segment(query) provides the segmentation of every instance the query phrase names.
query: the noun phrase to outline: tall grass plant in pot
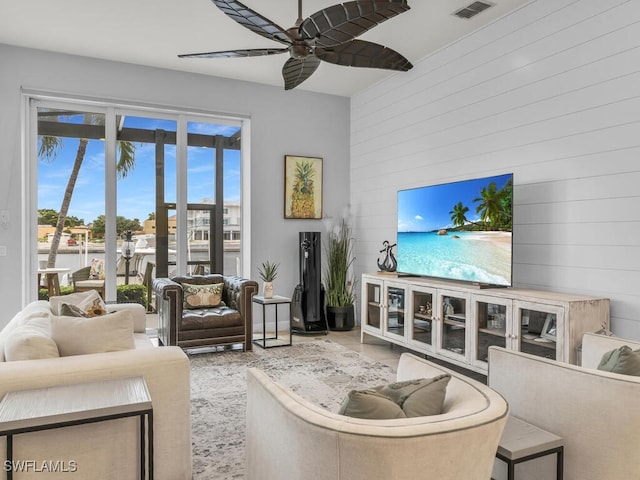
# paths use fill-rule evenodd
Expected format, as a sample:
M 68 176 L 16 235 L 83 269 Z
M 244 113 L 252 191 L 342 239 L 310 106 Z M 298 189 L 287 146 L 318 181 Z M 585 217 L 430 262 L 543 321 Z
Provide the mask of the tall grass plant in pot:
M 326 262 L 324 276 L 326 303 L 326 316 L 328 325 L 331 330 L 350 330 L 354 328 L 355 322 L 355 311 L 354 304 L 355 300 L 354 289 L 355 283 L 352 271 L 352 266 L 355 260 L 352 231 L 347 218 L 342 218 L 338 224 L 328 232 L 325 247 Z

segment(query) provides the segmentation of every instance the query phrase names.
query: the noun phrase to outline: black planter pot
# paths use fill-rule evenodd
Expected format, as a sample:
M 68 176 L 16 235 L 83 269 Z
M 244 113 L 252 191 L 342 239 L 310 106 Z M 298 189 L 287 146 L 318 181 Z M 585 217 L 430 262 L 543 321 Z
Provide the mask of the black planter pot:
M 348 331 L 353 329 L 355 325 L 355 320 L 354 305 L 340 307 L 326 306 L 326 316 L 329 329 L 335 331 Z

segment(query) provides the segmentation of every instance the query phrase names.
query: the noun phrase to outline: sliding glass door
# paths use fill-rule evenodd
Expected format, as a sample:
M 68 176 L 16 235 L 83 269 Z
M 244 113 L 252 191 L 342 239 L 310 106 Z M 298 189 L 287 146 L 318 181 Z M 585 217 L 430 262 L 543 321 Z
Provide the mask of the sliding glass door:
M 223 124 L 206 121 L 189 121 L 187 125 L 188 137 L 187 162 L 187 242 L 188 254 L 187 263 L 191 273 L 201 273 L 218 272 L 230 275 L 241 275 L 241 261 L 240 240 L 241 236 L 240 211 L 240 150 L 241 128 L 238 124 Z
M 69 274 L 83 267 L 91 267 L 91 275 L 104 275 L 107 300 L 116 300 L 118 286 L 127 283 L 149 285 L 151 277 L 181 274 L 220 273 L 242 275 L 242 166 L 241 143 L 243 121 L 171 111 L 142 111 L 110 105 L 87 105 L 32 98 L 28 114 L 38 120 L 29 122 L 34 147 L 29 166 L 36 174 L 32 186 L 32 234 L 35 253 L 31 255 L 31 273 L 38 269 L 40 286 L 29 290 L 43 298 L 49 294 L 47 276 L 55 276 L 62 293 L 73 290 Z
M 105 215 L 105 113 L 80 106 L 41 105 L 34 108 L 37 118 L 37 150 L 38 154 L 37 169 L 37 247 L 39 298 L 60 294 L 60 285 L 68 284 L 71 274 L 89 263 L 89 245 L 96 240 L 92 236 L 97 230 L 90 227 Z M 99 259 L 105 259 L 103 250 Z

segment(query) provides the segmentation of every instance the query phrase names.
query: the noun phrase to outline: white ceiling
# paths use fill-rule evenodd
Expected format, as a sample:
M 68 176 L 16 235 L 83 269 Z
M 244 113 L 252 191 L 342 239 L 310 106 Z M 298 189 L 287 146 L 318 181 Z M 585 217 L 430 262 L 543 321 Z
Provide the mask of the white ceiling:
M 0 43 L 216 76 L 244 80 L 283 87 L 281 71 L 288 54 L 263 57 L 220 59 L 178 59 L 177 54 L 245 48 L 283 47 L 280 43 L 270 41 L 248 30 L 226 16 L 209 0 L 0 0 Z M 360 37 L 395 49 L 414 63 L 438 49 L 521 6 L 531 0 L 489 0 L 495 5 L 469 20 L 456 18 L 452 13 L 470 4 L 474 0 L 409 0 L 410 10 L 384 22 Z M 317 71 L 297 89 L 348 96 L 368 87 L 389 75 L 410 73 L 343 67 L 322 62 Z M 244 4 L 286 29 L 294 25 L 298 15 L 297 0 L 243 0 Z M 303 18 L 341 1 L 337 0 L 303 0 Z

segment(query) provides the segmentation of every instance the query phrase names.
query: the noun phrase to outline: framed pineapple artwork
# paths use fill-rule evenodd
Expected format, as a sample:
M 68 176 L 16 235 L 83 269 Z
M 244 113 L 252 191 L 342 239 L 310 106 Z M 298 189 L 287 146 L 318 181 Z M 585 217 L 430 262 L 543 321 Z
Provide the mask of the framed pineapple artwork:
M 285 155 L 285 181 L 284 214 L 285 219 L 322 219 L 322 191 L 323 183 L 322 158 Z

